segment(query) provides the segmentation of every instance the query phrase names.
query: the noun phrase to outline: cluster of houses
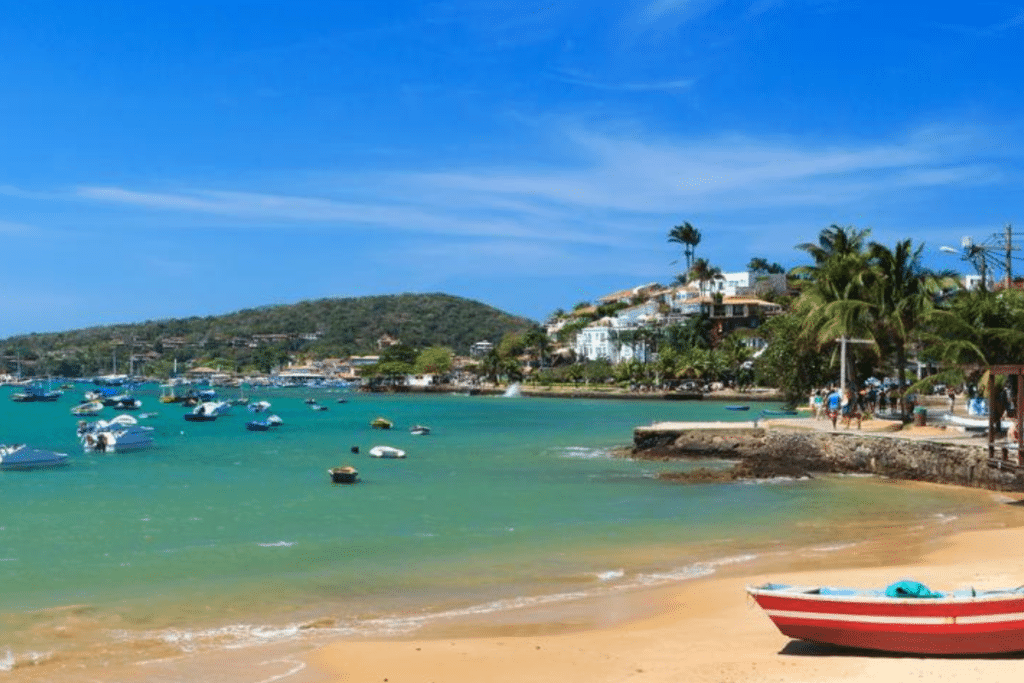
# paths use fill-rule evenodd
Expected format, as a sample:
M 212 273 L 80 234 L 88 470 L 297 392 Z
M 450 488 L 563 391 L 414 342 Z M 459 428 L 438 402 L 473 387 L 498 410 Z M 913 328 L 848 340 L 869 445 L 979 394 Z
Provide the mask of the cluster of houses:
M 720 278 L 702 282 L 692 281 L 684 285 L 668 287 L 652 283 L 613 293 L 599 299 L 600 304 L 626 304 L 612 314 L 592 322 L 576 334 L 572 347 L 577 358 L 591 360 L 606 359 L 615 364 L 635 359 L 645 362 L 651 361 L 652 348 L 646 331 L 685 322 L 688 318 L 704 312 L 710 317 L 713 337 L 720 340 L 737 329 L 749 330 L 742 340 L 754 351 L 764 348 L 766 341 L 756 334 L 756 330 L 765 319 L 783 312 L 781 305 L 759 298 L 770 294 L 785 294 L 788 290 L 785 274 L 757 274 L 745 272 L 723 273 Z M 549 336 L 554 335 L 572 319 L 567 317 L 552 322 L 547 329 Z

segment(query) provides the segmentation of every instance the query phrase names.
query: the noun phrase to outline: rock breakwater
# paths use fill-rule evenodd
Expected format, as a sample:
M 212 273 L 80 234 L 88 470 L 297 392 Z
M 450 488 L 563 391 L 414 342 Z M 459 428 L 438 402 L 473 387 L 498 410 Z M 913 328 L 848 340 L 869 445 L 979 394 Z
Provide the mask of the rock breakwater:
M 675 423 L 635 428 L 631 457 L 657 459 L 718 459 L 736 462 L 723 478 L 761 478 L 802 476 L 817 473 L 864 473 L 897 479 L 949 484 L 1003 491 L 1024 491 L 1024 468 L 1017 466 L 1016 454 L 1011 455 L 1012 461 L 989 457 L 987 445 L 975 443 L 953 443 L 939 440 L 913 439 L 899 436 L 899 432 L 885 433 L 802 431 L 762 427 Z M 711 475 L 697 471 L 694 475 L 697 481 L 708 481 Z M 667 476 L 672 479 L 688 479 L 687 474 Z

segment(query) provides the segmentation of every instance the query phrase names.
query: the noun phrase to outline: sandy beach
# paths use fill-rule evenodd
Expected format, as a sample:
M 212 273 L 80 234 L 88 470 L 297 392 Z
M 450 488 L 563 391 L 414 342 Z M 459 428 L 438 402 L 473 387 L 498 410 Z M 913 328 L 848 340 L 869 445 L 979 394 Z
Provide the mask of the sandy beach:
M 986 589 L 1024 584 L 1024 558 L 1013 549 L 1024 546 L 1024 509 L 1015 496 L 981 492 L 1001 502 L 981 523 L 990 527 L 910 544 L 897 532 L 892 540 L 878 539 L 869 546 L 818 558 L 791 559 L 777 566 L 759 564 L 756 569 L 726 569 L 712 577 L 650 592 L 603 599 L 585 607 L 572 618 L 541 613 L 518 616 L 515 623 L 461 623 L 413 640 L 334 643 L 311 654 L 306 669 L 287 679 L 296 683 L 330 682 L 451 683 L 554 681 L 563 682 L 627 681 L 715 683 L 787 681 L 827 682 L 844 681 L 1019 681 L 1022 655 L 1001 657 L 933 658 L 857 653 L 807 644 L 784 637 L 744 592 L 744 586 L 771 580 L 793 583 L 882 587 L 900 578 L 913 578 L 941 591 L 968 586 Z

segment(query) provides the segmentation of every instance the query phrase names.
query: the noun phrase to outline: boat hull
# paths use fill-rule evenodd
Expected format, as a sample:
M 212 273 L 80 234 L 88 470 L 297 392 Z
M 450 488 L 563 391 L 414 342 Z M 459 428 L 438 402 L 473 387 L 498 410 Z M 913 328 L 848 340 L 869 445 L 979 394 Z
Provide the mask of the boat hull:
M 865 597 L 861 596 L 839 597 L 747 589 L 783 635 L 802 640 L 843 647 L 909 654 L 952 655 L 974 655 L 1024 652 L 1024 593 L 1003 591 L 971 597 L 913 598 Z

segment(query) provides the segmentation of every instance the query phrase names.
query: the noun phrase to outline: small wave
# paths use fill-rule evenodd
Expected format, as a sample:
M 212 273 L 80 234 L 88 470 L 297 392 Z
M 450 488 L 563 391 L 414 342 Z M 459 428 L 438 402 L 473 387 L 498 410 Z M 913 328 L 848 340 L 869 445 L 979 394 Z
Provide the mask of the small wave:
M 273 542 L 257 543 L 260 547 L 290 547 L 295 545 L 295 542 L 282 541 Z
M 616 579 L 622 578 L 625 574 L 624 570 L 620 569 L 615 570 L 609 570 L 596 573 L 597 578 L 602 581 L 610 581 Z
M 612 453 L 609 449 L 603 448 L 593 448 L 573 446 L 562 449 L 559 457 L 563 458 L 580 459 L 611 459 Z
M 788 484 L 796 482 L 810 481 L 812 477 L 806 476 L 795 477 L 781 476 L 762 479 L 743 479 L 736 483 L 739 483 L 749 485 L 773 485 Z
M 947 524 L 951 523 L 955 521 L 959 518 L 957 515 L 953 515 L 946 513 L 938 513 L 934 516 L 940 524 Z
M 33 651 L 15 654 L 9 648 L 4 655 L 0 657 L 0 671 L 9 672 L 19 668 L 43 664 L 52 659 L 54 655 L 53 651 L 39 652 Z
M 817 546 L 809 549 L 809 552 L 822 553 L 837 552 L 857 546 L 857 543 L 851 542 L 845 543 L 838 543 L 830 545 Z

